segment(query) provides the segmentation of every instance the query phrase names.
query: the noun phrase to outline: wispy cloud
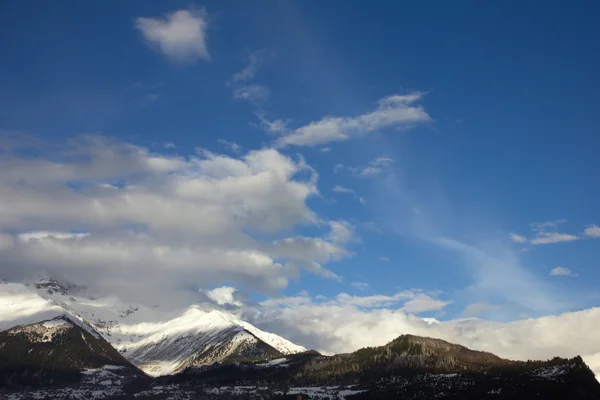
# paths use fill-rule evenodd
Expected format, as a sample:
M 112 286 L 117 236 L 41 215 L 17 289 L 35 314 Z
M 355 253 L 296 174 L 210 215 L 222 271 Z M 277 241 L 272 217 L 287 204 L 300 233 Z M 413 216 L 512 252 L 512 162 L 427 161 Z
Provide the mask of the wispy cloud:
M 530 243 L 534 245 L 541 245 L 557 243 L 574 241 L 580 239 L 580 237 L 574 235 L 555 232 L 540 232 L 535 238 L 530 240 Z
M 421 106 L 414 104 L 423 98 L 423 93 L 413 93 L 404 95 L 391 95 L 380 100 L 376 109 L 368 113 L 350 117 L 334 117 L 328 116 L 288 132 L 276 141 L 276 145 L 280 147 L 293 146 L 315 146 L 337 141 L 343 141 L 382 129 L 391 127 L 405 129 L 417 124 L 430 122 L 431 118 Z
M 534 245 L 541 245 L 574 241 L 581 238 L 577 236 L 558 232 L 558 226 L 567 222 L 565 219 L 559 219 L 557 220 L 530 224 L 531 230 L 536 233 L 535 237 L 528 242 Z
M 553 276 L 566 276 L 575 277 L 578 275 L 574 273 L 573 272 L 573 271 L 568 268 L 559 266 L 557 266 L 550 271 L 550 275 Z
M 511 240 L 517 243 L 527 243 L 528 241 L 528 239 L 523 236 L 519 235 L 515 233 L 510 233 L 509 236 Z
M 329 224 L 331 230 L 327 238 L 333 243 L 345 244 L 351 241 L 358 241 L 359 239 L 356 233 L 355 226 L 346 221 L 330 221 Z
M 377 259 L 381 262 L 382 262 L 386 263 L 390 261 L 390 259 L 388 257 L 382 256 Z
M 389 169 L 393 165 L 395 161 L 391 158 L 387 157 L 379 157 L 372 160 L 367 164 L 359 167 L 346 166 L 342 164 L 336 164 L 334 167 L 334 173 L 339 173 L 345 170 L 348 171 L 355 176 L 362 178 L 371 178 L 379 175 L 383 172 Z
M 208 25 L 205 9 L 199 9 L 195 10 L 189 9 L 182 9 L 157 18 L 140 17 L 135 20 L 135 27 L 140 31 L 147 43 L 155 49 L 174 61 L 183 62 L 198 59 L 211 60 L 207 48 L 207 37 L 206 32 Z
M 266 100 L 270 95 L 270 91 L 265 85 L 256 84 L 251 82 L 255 77 L 262 66 L 273 57 L 273 53 L 263 49 L 248 54 L 246 66 L 240 71 L 234 74 L 230 80 L 225 84 L 232 89 L 234 99 L 248 101 L 254 103 L 258 103 Z
M 369 284 L 365 282 L 352 282 L 351 285 L 352 286 L 362 291 L 363 290 L 367 290 L 365 289 L 369 288 Z
M 142 96 L 142 100 L 141 100 L 143 104 L 152 104 L 156 102 L 159 98 L 159 95 L 155 93 L 150 93 Z
M 354 193 L 356 192 L 352 189 L 344 187 L 340 185 L 336 185 L 332 190 L 337 193 L 347 193 L 349 194 Z
M 257 113 L 256 115 L 260 123 L 254 125 L 261 129 L 270 134 L 277 135 L 283 134 L 288 131 L 288 126 L 291 121 L 287 120 L 278 119 L 272 120 L 268 119 L 265 115 L 261 113 Z
M 235 153 L 237 153 L 240 151 L 241 147 L 241 146 L 234 142 L 221 139 L 218 139 L 218 143 L 219 143 L 226 148 Z
M 419 293 L 413 298 L 405 303 L 402 309 L 406 312 L 416 314 L 422 313 L 428 311 L 435 311 L 440 310 L 446 306 L 452 303 L 451 301 L 444 301 L 437 299 L 433 298 L 428 295 L 423 293 Z
M 523 244 L 525 243 L 529 243 L 533 245 L 545 245 L 564 242 L 570 242 L 588 238 L 600 237 L 600 228 L 594 225 L 592 225 L 585 229 L 581 236 L 573 234 L 563 233 L 558 231 L 558 227 L 567 221 L 563 219 L 557 220 L 530 224 L 531 231 L 534 233 L 534 237 L 530 239 L 515 233 L 510 233 L 509 236 L 515 242 Z
M 488 312 L 496 310 L 503 308 L 501 306 L 493 305 L 485 303 L 474 303 L 468 305 L 465 309 L 463 313 L 467 317 L 474 317 L 479 316 Z

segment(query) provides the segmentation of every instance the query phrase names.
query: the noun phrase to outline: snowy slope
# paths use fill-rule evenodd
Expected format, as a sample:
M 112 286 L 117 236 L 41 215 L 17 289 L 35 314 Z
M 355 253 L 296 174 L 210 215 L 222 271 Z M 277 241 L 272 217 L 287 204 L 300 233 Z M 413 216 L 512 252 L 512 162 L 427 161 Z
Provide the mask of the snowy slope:
M 115 297 L 108 297 L 91 299 L 78 295 L 78 287 L 62 285 L 53 280 L 45 279 L 29 285 L 6 283 L 0 284 L 0 331 L 13 326 L 42 321 L 67 313 L 91 331 L 90 326 L 109 342 L 125 357 L 147 373 L 155 376 L 175 373 L 187 367 L 237 360 L 266 360 L 307 350 L 274 334 L 262 331 L 232 314 L 211 304 L 199 304 L 178 312 L 164 312 L 157 308 L 123 303 Z

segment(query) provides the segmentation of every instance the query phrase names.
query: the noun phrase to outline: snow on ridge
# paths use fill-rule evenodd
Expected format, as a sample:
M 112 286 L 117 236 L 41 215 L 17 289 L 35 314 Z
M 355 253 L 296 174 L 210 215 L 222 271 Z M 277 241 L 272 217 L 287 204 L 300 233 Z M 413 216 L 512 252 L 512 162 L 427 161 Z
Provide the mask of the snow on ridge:
M 285 355 L 305 351 L 306 349 L 272 333 L 265 332 L 242 320 L 234 314 L 211 303 L 194 304 L 183 310 L 164 311 L 159 308 L 124 303 L 112 296 L 97 298 L 80 297 L 77 293 L 65 294 L 65 290 L 58 290 L 57 281 L 47 277 L 31 284 L 10 283 L 4 282 L 0 284 L 0 330 L 8 329 L 18 325 L 29 325 L 51 320 L 61 317 L 96 337 L 102 337 L 106 340 L 124 356 L 136 364 L 132 356 L 141 349 L 145 352 L 156 346 L 168 353 L 166 346 L 177 346 L 177 341 L 201 341 L 208 346 L 219 346 L 228 342 L 225 352 L 234 351 L 242 343 L 246 345 L 260 339 Z M 152 357 L 158 375 L 169 373 L 179 366 L 183 359 L 168 359 Z M 184 351 L 179 347 L 176 351 L 183 357 Z M 48 324 L 58 324 L 61 322 L 48 322 Z

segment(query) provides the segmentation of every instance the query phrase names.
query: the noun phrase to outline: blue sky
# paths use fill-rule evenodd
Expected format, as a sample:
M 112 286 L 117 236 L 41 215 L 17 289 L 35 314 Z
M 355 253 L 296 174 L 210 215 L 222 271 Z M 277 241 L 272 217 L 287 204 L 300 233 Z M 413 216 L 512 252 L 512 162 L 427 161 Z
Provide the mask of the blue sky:
M 268 230 L 253 219 L 238 232 L 266 243 L 292 238 L 316 238 L 340 247 L 309 261 L 319 263 L 320 271 L 295 258 L 300 274 L 285 275 L 286 283 L 260 284 L 273 276 L 247 275 L 242 266 L 233 273 L 186 269 L 185 283 L 204 289 L 231 284 L 250 298 L 292 297 L 300 291 L 332 298 L 342 293 L 363 297 L 411 292 L 400 299 L 422 299 L 429 306 L 413 309 L 419 316 L 449 319 L 473 316 L 503 321 L 587 309 L 600 303 L 597 283 L 600 279 L 598 185 L 600 54 L 597 50 L 599 4 L 592 2 L 530 4 L 465 2 L 386 3 L 286 2 L 201 2 L 162 1 L 101 3 L 8 1 L 0 5 L 0 127 L 3 133 L 5 168 L 23 168 L 22 181 L 9 181 L 16 194 L 38 169 L 27 170 L 21 160 L 39 159 L 64 165 L 85 165 L 94 173 L 68 178 L 71 194 L 92 181 L 120 188 L 128 181 L 142 186 L 128 159 L 122 172 L 98 173 L 114 158 L 98 156 L 103 165 L 84 163 L 107 150 L 132 145 L 167 163 L 179 158 L 224 154 L 229 161 L 243 159 L 249 151 L 269 149 L 297 164 L 297 171 L 285 181 L 315 185 L 310 195 L 290 198 L 306 206 L 302 217 L 278 204 L 272 218 L 291 219 Z M 16 217 L 3 216 L 2 233 L 12 236 L 35 231 L 80 231 L 113 240 L 139 224 L 154 241 L 166 234 L 150 222 L 119 213 L 119 229 L 65 213 L 62 221 L 27 209 Z M 223 172 L 207 165 L 197 172 L 218 180 Z M 182 229 L 178 236 L 177 249 L 194 241 Z M 72 148 L 85 149 L 83 162 L 70 159 Z M 278 192 L 261 192 L 256 201 L 272 201 Z M 83 134 L 96 136 L 73 146 L 71 141 Z M 243 241 L 226 245 L 236 250 L 249 246 Z M 342 238 L 335 236 L 335 221 L 342 225 Z M 4 204 L 22 200 L 16 196 L 3 198 Z M 157 209 L 159 214 L 172 212 L 172 208 Z M 58 194 L 46 201 L 62 202 Z M 187 165 L 181 176 L 193 174 Z

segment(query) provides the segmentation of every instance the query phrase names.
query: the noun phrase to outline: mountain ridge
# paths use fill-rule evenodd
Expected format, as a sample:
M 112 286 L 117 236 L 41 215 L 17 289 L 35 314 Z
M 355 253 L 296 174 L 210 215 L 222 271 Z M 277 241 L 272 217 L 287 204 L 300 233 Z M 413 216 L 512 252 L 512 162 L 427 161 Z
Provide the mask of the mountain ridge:
M 95 298 L 79 297 L 83 287 L 44 277 L 27 285 L 4 282 L 0 287 L 0 304 L 13 309 L 13 314 L 28 316 L 11 322 L 2 321 L 0 311 L 0 331 L 14 326 L 33 323 L 63 315 L 68 315 L 84 327 L 98 333 L 124 356 L 150 375 L 163 375 L 175 373 L 193 365 L 235 361 L 237 351 L 241 360 L 247 360 L 250 353 L 255 360 L 263 361 L 269 358 L 300 352 L 306 349 L 272 333 L 263 331 L 210 303 L 195 304 L 176 314 L 170 313 L 140 305 L 126 304 L 115 298 Z M 11 312 L 5 311 L 5 316 Z

